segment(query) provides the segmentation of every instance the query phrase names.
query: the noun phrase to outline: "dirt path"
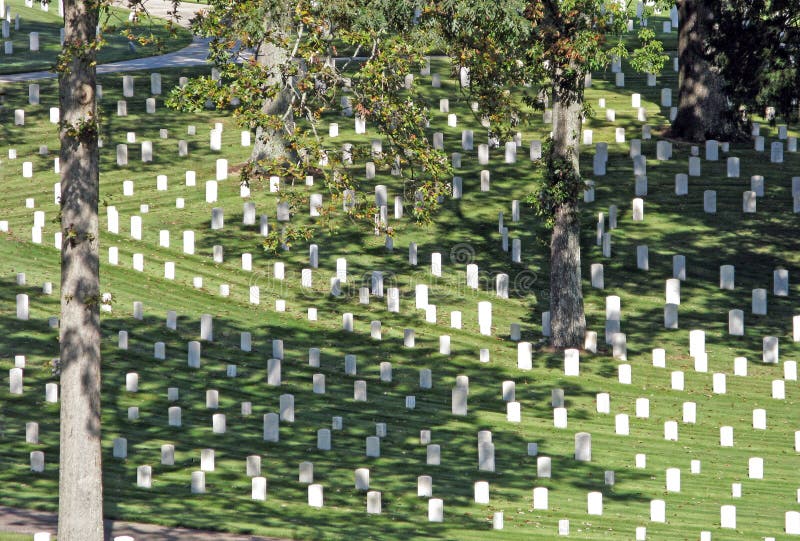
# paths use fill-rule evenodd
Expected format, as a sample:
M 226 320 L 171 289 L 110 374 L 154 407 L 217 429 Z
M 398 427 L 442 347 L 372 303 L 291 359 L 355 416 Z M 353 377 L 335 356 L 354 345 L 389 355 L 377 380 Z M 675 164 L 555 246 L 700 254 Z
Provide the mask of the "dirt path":
M 182 528 L 169 528 L 156 525 L 112 520 L 105 520 L 105 540 L 110 541 L 119 536 L 131 536 L 136 541 L 285 541 L 278 538 L 231 534 L 220 532 L 201 531 Z M 0 506 L 0 531 L 28 534 L 33 534 L 39 532 L 48 532 L 55 535 L 57 527 L 57 515 L 53 513 Z

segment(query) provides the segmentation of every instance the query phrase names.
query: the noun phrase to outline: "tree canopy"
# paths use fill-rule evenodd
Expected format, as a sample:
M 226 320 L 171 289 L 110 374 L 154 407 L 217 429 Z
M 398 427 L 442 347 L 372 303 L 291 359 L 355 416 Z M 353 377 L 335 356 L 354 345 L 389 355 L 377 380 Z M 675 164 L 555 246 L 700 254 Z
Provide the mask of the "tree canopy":
M 715 52 L 714 62 L 719 66 L 724 76 L 726 93 L 735 105 L 743 107 L 746 113 L 764 115 L 768 107 L 774 107 L 775 113 L 790 121 L 796 121 L 798 117 L 798 98 L 800 94 L 800 70 L 797 63 L 800 58 L 800 4 L 791 0 L 728 0 L 721 2 L 712 2 L 714 21 L 713 33 L 709 36 L 709 45 Z
M 262 143 L 272 138 L 272 151 L 255 153 L 241 174 L 245 183 L 257 182 L 268 176 L 279 175 L 285 183 L 284 197 L 298 205 L 290 185 L 310 175 L 321 178 L 331 194 L 324 215 L 333 217 L 348 199 L 346 217 L 374 224 L 374 216 L 379 210 L 364 197 L 359 180 L 348 168 L 356 160 L 370 154 L 377 168 L 388 169 L 403 178 L 414 217 L 425 222 L 439 206 L 440 197 L 449 192 L 449 179 L 452 175 L 447 157 L 430 144 L 425 132 L 429 118 L 428 104 L 416 90 L 412 74 L 425 68 L 426 31 L 414 23 L 416 2 L 406 1 L 355 2 L 351 0 L 328 2 L 231 2 L 212 0 L 211 9 L 193 21 L 194 31 L 211 39 L 211 57 L 219 76 L 199 77 L 172 94 L 168 104 L 186 111 L 210 107 L 230 109 L 241 126 L 254 130 Z M 370 148 L 333 146 L 318 130 L 322 116 L 339 113 L 375 127 L 384 141 L 379 153 Z M 310 237 L 312 231 L 286 228 L 270 234 L 265 244 L 272 250 L 298 237 Z M 391 228 L 380 223 L 381 232 L 392 234 Z M 329 227 L 335 227 L 335 221 L 322 221 Z

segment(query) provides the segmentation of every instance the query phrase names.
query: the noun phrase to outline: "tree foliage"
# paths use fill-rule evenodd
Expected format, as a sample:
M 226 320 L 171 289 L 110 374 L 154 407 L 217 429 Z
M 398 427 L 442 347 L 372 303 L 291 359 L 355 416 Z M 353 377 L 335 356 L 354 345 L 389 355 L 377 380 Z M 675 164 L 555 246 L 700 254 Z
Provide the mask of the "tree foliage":
M 724 76 L 726 93 L 735 106 L 743 107 L 745 114 L 757 112 L 763 114 L 768 107 L 774 107 L 776 113 L 789 121 L 797 121 L 800 80 L 800 4 L 794 0 L 725 0 L 708 3 L 714 15 L 714 26 L 707 45 L 715 52 L 714 63 L 719 66 Z
M 555 224 L 555 217 L 559 209 L 565 205 L 577 202 L 584 188 L 584 182 L 579 173 L 573 166 L 573 157 L 570 151 L 566 157 L 556 156 L 553 151 L 553 141 L 550 137 L 546 142 L 543 149 L 543 155 L 545 163 L 545 179 L 535 185 L 525 201 L 533 207 L 535 213 L 542 219 L 544 226 L 551 230 Z
M 545 0 L 498 2 L 479 0 L 444 0 L 428 4 L 426 13 L 433 24 L 444 37 L 455 75 L 468 72 L 470 81 L 464 89 L 469 98 L 477 102 L 490 139 L 510 140 L 520 123 L 548 105 L 551 100 L 566 104 L 580 104 L 584 114 L 591 112 L 582 105 L 586 74 L 605 68 L 614 57 L 629 57 L 634 69 L 655 73 L 661 70 L 667 58 L 663 53 L 663 46 L 651 30 L 644 28 L 639 31 L 640 47 L 629 52 L 623 37 L 629 16 L 634 15 L 632 7 L 621 3 L 607 3 L 597 0 L 567 0 L 558 2 Z M 578 169 L 578 148 L 556 140 L 545 146 L 545 185 L 536 186 L 529 200 L 550 226 L 559 204 L 576 203 L 584 185 Z
M 405 199 L 417 220 L 428 221 L 448 189 L 452 172 L 445 153 L 433 149 L 425 134 L 429 119 L 428 105 L 408 76 L 425 67 L 426 32 L 414 22 L 416 2 L 383 0 L 369 2 L 346 0 L 324 2 L 279 0 L 239 2 L 212 0 L 210 10 L 193 20 L 193 28 L 198 34 L 211 38 L 211 57 L 219 77 L 200 77 L 173 93 L 167 104 L 183 110 L 198 110 L 208 106 L 230 110 L 240 125 L 266 137 L 276 133 L 287 152 L 255 158 L 243 168 L 242 181 L 251 185 L 276 174 L 284 181 L 281 197 L 298 204 L 303 195 L 292 191 L 292 185 L 310 175 L 323 181 L 330 195 L 317 225 L 334 231 L 344 200 L 351 201 L 344 218 L 375 224 L 376 208 L 360 196 L 365 186 L 350 167 L 354 161 L 370 156 L 377 169 L 390 169 L 405 182 Z M 370 148 L 336 146 L 319 131 L 322 120 L 341 112 L 375 128 L 383 140 L 382 151 L 374 154 Z M 265 245 L 270 249 L 286 245 L 289 236 L 308 238 L 312 232 L 287 230 L 274 232 Z M 256 57 L 266 44 L 283 52 L 264 63 Z M 287 106 L 279 111 L 262 106 L 282 96 Z M 391 235 L 392 229 L 379 222 L 378 231 Z

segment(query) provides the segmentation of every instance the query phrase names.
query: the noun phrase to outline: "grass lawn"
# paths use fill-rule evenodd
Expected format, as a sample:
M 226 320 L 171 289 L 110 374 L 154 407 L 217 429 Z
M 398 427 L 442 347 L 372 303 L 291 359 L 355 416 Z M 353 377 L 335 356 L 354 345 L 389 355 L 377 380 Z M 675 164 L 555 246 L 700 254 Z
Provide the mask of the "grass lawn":
M 430 77 L 417 76 L 434 110 L 430 133 L 442 131 L 447 152 L 461 152 L 464 197 L 447 200 L 435 223 L 424 228 L 390 217 L 398 232 L 388 253 L 384 239 L 345 224 L 336 236 L 319 235 L 319 269 L 312 269 L 313 287 L 300 286 L 301 269 L 309 268 L 309 245 L 300 242 L 278 256 L 261 251 L 257 226 L 243 225 L 243 204 L 251 201 L 275 228 L 278 199 L 266 186 L 254 186 L 244 198 L 235 174 L 218 183 L 218 202 L 206 203 L 205 182 L 215 178 L 216 159 L 224 157 L 233 171 L 250 153 L 228 115 L 215 111 L 189 115 L 166 110 L 160 96 L 156 114 L 145 114 L 145 94 L 128 100 L 128 117 L 114 116 L 122 91 L 122 76 L 102 76 L 105 118 L 101 159 L 101 289 L 114 295 L 113 311 L 104 314 L 103 450 L 106 516 L 128 520 L 304 539 L 554 539 L 561 519 L 569 519 L 571 539 L 633 539 L 636 527 L 646 527 L 648 539 L 695 540 L 706 530 L 716 539 L 783 539 L 784 512 L 796 510 L 800 471 L 794 446 L 799 392 L 796 380 L 784 378 L 784 362 L 799 355 L 792 334 L 800 269 L 791 184 L 800 156 L 786 151 L 783 164 L 773 164 L 750 143 L 732 144 L 719 162 L 702 161 L 702 175 L 689 178 L 689 194 L 675 196 L 675 174 L 687 172 L 691 146 L 675 142 L 671 161 L 656 161 L 656 141 L 668 123 L 669 108 L 660 106 L 661 87 L 670 87 L 677 98 L 676 75 L 669 67 L 652 88 L 625 63 L 626 88 L 615 87 L 613 73 L 596 73 L 586 97 L 597 113 L 583 125 L 610 149 L 606 176 L 591 176 L 594 145 L 582 146 L 581 170 L 596 183 L 596 201 L 582 205 L 582 257 L 587 323 L 599 336 L 599 353 L 581 352 L 580 377 L 564 376 L 563 355 L 549 349 L 542 334 L 542 313 L 548 309 L 548 233 L 525 205 L 518 222 L 511 221 L 512 200 L 524 200 L 540 172 L 528 159 L 528 142 L 543 139 L 548 128 L 541 120 L 524 127 L 517 163 L 504 163 L 501 149 L 492 150 L 490 166 L 478 165 L 477 152 L 460 150 L 461 129 L 474 129 L 476 145 L 482 140 L 480 125 L 443 62 L 433 62 L 432 73 L 442 73 L 442 89 L 430 88 Z M 10 225 L 0 237 L 0 499 L 6 505 L 54 510 L 57 503 L 58 405 L 45 400 L 45 384 L 57 382 L 51 363 L 58 354 L 57 333 L 47 323 L 59 310 L 54 189 L 53 155 L 39 155 L 40 146 L 58 147 L 47 109 L 58 102 L 54 82 L 42 82 L 42 106 L 28 106 L 26 85 L 6 85 L 6 106 L 0 110 L 0 218 Z M 624 127 L 627 142 L 642 135 L 630 95 L 639 92 L 654 139 L 642 141 L 648 183 L 643 222 L 631 220 L 634 178 L 628 143 L 615 143 L 615 128 Z M 619 295 L 628 360 L 614 358 L 604 339 L 606 295 Z M 686 256 L 677 331 L 663 326 L 665 280 L 673 277 L 673 255 Z M 369 287 L 375 270 L 383 271 L 384 288 L 399 287 L 401 312 L 388 313 L 385 297 L 359 304 L 359 287 Z M 295 419 L 280 424 L 280 442 L 263 441 L 263 415 L 280 412 L 281 395 L 294 395 Z M 612 204 L 618 208 L 618 227 L 612 231 L 612 257 L 604 257 L 595 241 L 598 212 L 607 217 Z M 324 486 L 324 508 L 310 508 L 297 472 L 302 462 L 313 462 L 314 482 Z M 201 368 L 187 367 L 187 342 L 199 340 L 201 314 L 213 314 L 214 341 L 202 341 Z M 354 469 L 370 469 L 370 489 L 382 492 L 382 515 L 366 515 L 366 495 L 354 487 Z M 427 522 L 428 498 L 417 496 L 418 476 L 432 476 L 433 496 L 444 500 L 444 522 Z M 245 464 L 249 455 L 260 455 L 268 500 L 253 501 Z M 764 175 L 766 189 L 755 214 L 742 214 L 742 196 L 753 175 Z M 206 494 L 190 494 L 191 473 L 200 470 L 202 449 L 215 449 L 215 470 L 206 472 Z M 355 135 L 352 119 L 331 115 L 341 128 L 334 149 L 347 141 L 367 150 L 375 134 Z M 705 330 L 708 372 L 697 371 L 689 350 L 689 330 Z M 521 325 L 522 340 L 533 344 L 533 370 L 517 368 L 517 343 L 509 338 L 512 322 Z M 496 471 L 478 470 L 478 432 L 491 429 Z M 451 393 L 459 376 L 469 377 L 468 416 L 451 415 Z M 500 211 L 511 237 L 522 240 L 522 264 L 512 264 L 497 231 Z M 375 184 L 386 184 L 392 203 L 405 187 L 385 170 L 372 181 L 362 180 L 361 191 L 371 199 Z M 23 395 L 10 395 L 6 377 L 17 355 L 26 355 Z M 432 325 L 415 305 L 415 285 L 427 283 L 438 321 Z M 513 380 L 522 422 L 508 422 L 502 388 Z M 762 337 L 779 336 L 781 365 L 762 364 Z M 342 298 L 328 295 L 339 257 L 347 259 L 347 281 Z M 492 302 L 493 336 L 478 334 L 477 307 L 480 301 Z M 592 434 L 592 461 L 573 460 L 577 432 Z M 553 389 L 563 389 L 568 427 L 554 428 Z M 779 267 L 789 270 L 789 296 L 772 295 L 772 272 Z M 387 423 L 378 458 L 365 457 L 366 438 L 376 434 L 376 423 Z M 751 315 L 751 293 L 756 288 L 768 289 L 768 316 Z M 740 338 L 728 334 L 728 310 L 744 310 L 745 333 Z M 267 369 L 282 339 L 281 385 L 268 383 Z M 331 429 L 333 417 L 342 417 L 342 430 L 331 430 L 332 450 L 317 449 L 318 429 Z M 432 444 L 440 445 L 441 464 L 430 464 L 419 431 L 430 430 Z M 720 506 L 737 505 L 737 529 L 720 529 Z M 46 212 L 41 245 L 30 242 L 34 210 Z M 735 290 L 719 289 L 719 266 L 735 265 Z M 223 153 L 209 151 L 209 132 L 217 122 L 223 123 Z M 604 264 L 605 289 L 591 288 L 589 277 L 591 263 Z M 511 298 L 497 298 L 493 286 L 498 273 L 509 274 Z M 30 295 L 30 321 L 16 320 L 15 297 Z M 681 492 L 666 492 L 666 468 L 681 469 Z M 603 493 L 603 516 L 587 515 L 588 493 Z M 30 451 L 45 452 L 45 472 L 34 475 L 28 466 Z M 137 466 L 152 466 L 153 488 L 137 488 Z M 125 143 L 130 131 L 129 166 L 116 166 L 115 145 Z M 480 266 L 480 289 L 466 288 L 466 263 Z M 750 479 L 747 466 L 751 457 L 764 458 L 764 479 Z M 490 504 L 474 503 L 474 483 L 489 482 Z M 533 509 L 533 488 L 549 488 L 548 509 Z M 741 158 L 741 176 L 728 179 L 724 162 L 729 155 Z M 120 234 L 107 233 L 107 205 L 119 212 Z M 163 70 L 165 90 L 194 70 Z M 666 522 L 650 521 L 652 500 L 665 501 Z M 649 271 L 636 268 L 636 246 L 648 245 Z M 437 103 L 446 97 L 459 125 L 450 128 Z M 181 240 L 185 230 L 195 231 L 196 253 L 184 254 Z M 703 211 L 703 191 L 716 190 L 717 213 Z M 211 208 L 224 208 L 224 229 L 210 230 Z M 629 415 L 630 436 L 615 434 L 616 415 Z M 25 443 L 25 424 L 39 422 L 39 443 Z M 142 217 L 143 239 L 130 238 L 130 216 Z M 140 142 L 153 142 L 154 162 L 140 162 Z M 227 432 L 212 433 L 212 414 L 226 414 Z M 766 409 L 767 431 L 752 428 L 755 409 Z M 430 275 L 431 253 L 442 253 L 442 277 Z M 719 446 L 722 426 L 733 427 L 734 447 Z M 597 393 L 610 393 L 610 414 L 597 412 Z M 367 402 L 353 400 L 356 380 L 367 381 Z M 747 377 L 733 375 L 734 357 L 747 357 Z M 293 209 L 292 224 L 310 223 L 308 207 Z M 684 403 L 696 404 L 697 423 L 683 423 Z M 160 464 L 164 444 L 175 445 L 174 465 Z M 113 441 L 127 438 L 127 458 L 113 457 Z M 26 127 L 13 127 L 13 109 L 26 108 Z M 181 427 L 168 425 L 168 408 L 181 407 Z M 344 374 L 345 355 L 356 355 L 357 376 Z M 667 421 L 678 421 L 678 441 L 664 439 Z M 654 348 L 666 351 L 666 369 L 652 365 Z M 786 399 L 771 398 L 774 380 L 784 381 Z M 312 378 L 325 376 L 326 394 L 312 393 Z M 480 170 L 491 171 L 490 191 L 480 192 Z M 432 370 L 432 389 L 419 388 L 422 369 Z M 671 388 L 672 372 L 684 372 L 684 391 Z M 419 266 L 408 264 L 409 243 L 418 245 Z M 138 373 L 138 392 L 126 391 L 126 375 Z M 492 530 L 493 513 L 504 512 L 505 530 Z M 252 332 L 252 351 L 240 349 L 241 332 Z M 404 329 L 415 329 L 415 347 L 403 347 Z M 219 408 L 206 407 L 208 390 L 219 391 Z M 345 313 L 354 314 L 354 333 L 341 330 Z M 778 127 L 762 125 L 760 134 L 777 141 Z M 621 365 L 631 366 L 631 384 L 619 382 Z M 138 92 L 147 87 L 148 73 L 134 73 Z M 309 347 L 320 349 L 320 366 L 309 365 Z M 616 121 L 606 121 L 600 99 L 616 111 Z M 712 384 L 716 373 L 726 376 L 726 394 Z M 381 340 L 370 338 L 371 321 L 381 322 Z M 537 469 L 542 457 L 551 458 L 551 476 Z M 21 178 L 23 161 L 33 162 L 33 178 Z M 165 327 L 168 310 L 177 312 L 176 330 Z M 119 265 L 108 265 L 108 248 L 118 248 Z M 143 254 L 144 272 L 133 270 L 133 254 Z M 450 336 L 451 354 L 440 352 L 440 336 Z M 177 157 L 178 140 L 187 140 L 189 156 Z M 392 381 L 381 378 L 381 363 L 391 363 Z M 224 246 L 224 263 L 213 262 L 215 245 Z M 175 263 L 175 280 L 164 279 L 166 262 Z M 143 302 L 143 319 L 133 319 L 133 302 Z M 242 270 L 242 254 L 252 254 L 252 271 Z M 461 312 L 462 329 L 450 327 L 454 311 Z M 120 330 L 128 333 L 128 349 L 118 348 Z M 274 263 L 284 263 L 286 279 L 276 278 Z M 165 359 L 153 358 L 158 342 L 165 344 Z M 167 190 L 157 190 L 157 175 L 167 175 Z M 252 286 L 259 287 L 260 304 L 250 303 Z M 134 182 L 133 196 L 122 195 L 126 180 Z M 169 231 L 169 247 L 160 246 L 160 231 Z M 54 295 L 42 294 L 41 284 L 53 282 Z M 733 483 L 742 483 L 742 498 L 732 497 Z M 306 193 L 327 193 L 318 180 Z M 186 185 L 186 171 L 195 171 L 196 185 Z M 319 310 L 316 322 L 306 318 L 309 307 Z M 168 388 L 178 388 L 178 401 L 168 400 Z M 700 460 L 700 473 L 690 473 L 691 461 Z M 490 362 L 480 363 L 481 349 L 489 350 Z M 528 453 L 529 443 L 538 443 L 538 457 Z M 276 300 L 285 300 L 286 312 L 276 311 Z M 635 455 L 646 455 L 644 467 L 637 467 Z M 407 396 L 415 396 L 415 409 L 406 408 Z M 220 295 L 220 284 L 228 284 L 230 296 Z M 27 285 L 15 283 L 24 271 Z
M 51 69 L 60 50 L 59 29 L 63 27 L 63 18 L 58 16 L 58 2 L 52 2 L 47 11 L 43 11 L 38 3 L 29 8 L 25 6 L 24 0 L 7 0 L 6 5 L 11 7 L 12 17 L 19 14 L 20 20 L 19 30 L 14 30 L 14 18 L 11 24 L 11 38 L 14 54 L 3 56 L 0 65 L 0 74 L 8 74 Z M 101 15 L 101 23 L 107 43 L 98 54 L 98 63 L 107 63 L 156 55 L 181 49 L 191 43 L 191 33 L 186 29 L 176 26 L 174 36 L 167 28 L 165 20 L 142 16 L 138 25 L 132 27 L 128 22 L 128 10 L 111 7 L 106 17 Z M 135 44 L 131 51 L 130 40 L 120 33 L 128 28 L 136 35 L 153 34 L 162 44 L 160 50 L 155 44 L 145 45 Z M 29 37 L 30 32 L 38 32 L 40 51 L 30 52 Z

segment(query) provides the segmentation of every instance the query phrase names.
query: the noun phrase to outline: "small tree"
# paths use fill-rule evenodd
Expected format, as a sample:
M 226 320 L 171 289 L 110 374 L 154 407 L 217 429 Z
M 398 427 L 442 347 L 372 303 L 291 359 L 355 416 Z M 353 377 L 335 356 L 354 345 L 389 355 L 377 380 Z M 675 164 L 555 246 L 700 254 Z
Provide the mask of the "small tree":
M 579 138 L 582 118 L 587 111 L 583 101 L 586 75 L 607 65 L 613 56 L 623 57 L 629 55 L 622 38 L 628 13 L 623 5 L 597 0 L 542 0 L 507 2 L 464 0 L 447 0 L 431 4 L 429 11 L 445 39 L 456 70 L 467 69 L 470 77 L 469 94 L 479 102 L 481 111 L 489 122 L 490 138 L 506 139 L 524 116 L 522 105 L 540 109 L 552 99 L 553 135 L 546 148 L 544 180 L 535 189 L 529 200 L 552 231 L 550 243 L 550 305 L 552 344 L 558 348 L 583 347 L 585 335 L 585 319 L 581 283 L 579 199 L 585 187 L 579 168 Z M 650 30 L 639 33 L 643 46 L 635 51 L 635 66 L 659 72 L 665 60 L 661 45 Z M 608 46 L 608 38 L 615 36 L 616 42 Z

